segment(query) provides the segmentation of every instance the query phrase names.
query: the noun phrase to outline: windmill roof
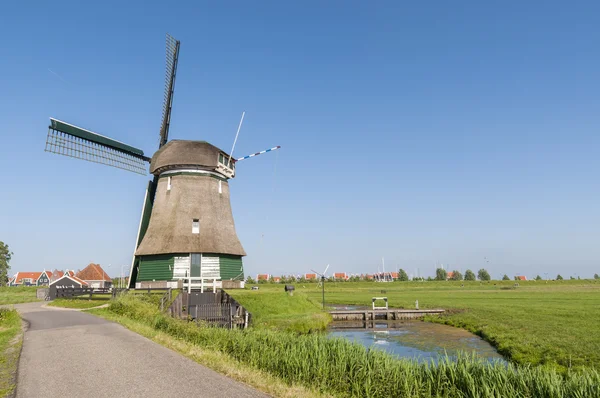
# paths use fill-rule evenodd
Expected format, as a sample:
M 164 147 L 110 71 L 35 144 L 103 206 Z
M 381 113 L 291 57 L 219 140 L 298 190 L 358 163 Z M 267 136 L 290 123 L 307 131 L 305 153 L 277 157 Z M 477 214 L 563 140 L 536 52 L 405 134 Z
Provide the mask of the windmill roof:
M 229 156 L 226 152 L 215 146 L 205 141 L 179 140 L 172 140 L 167 143 L 152 156 L 150 168 L 151 173 L 157 175 L 170 168 L 183 168 L 187 167 L 191 168 L 212 170 L 218 166 L 218 155 L 222 154 Z

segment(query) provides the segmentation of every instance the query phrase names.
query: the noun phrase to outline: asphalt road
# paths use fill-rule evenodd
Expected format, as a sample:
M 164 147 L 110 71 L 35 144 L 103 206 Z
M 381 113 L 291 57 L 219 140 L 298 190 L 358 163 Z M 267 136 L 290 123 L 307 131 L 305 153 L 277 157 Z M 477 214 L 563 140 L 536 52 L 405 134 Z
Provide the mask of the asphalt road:
M 15 305 L 24 320 L 30 324 L 25 334 L 18 372 L 16 397 L 21 398 L 84 397 L 267 397 L 266 395 L 196 363 L 117 324 L 82 312 L 44 308 L 42 302 Z

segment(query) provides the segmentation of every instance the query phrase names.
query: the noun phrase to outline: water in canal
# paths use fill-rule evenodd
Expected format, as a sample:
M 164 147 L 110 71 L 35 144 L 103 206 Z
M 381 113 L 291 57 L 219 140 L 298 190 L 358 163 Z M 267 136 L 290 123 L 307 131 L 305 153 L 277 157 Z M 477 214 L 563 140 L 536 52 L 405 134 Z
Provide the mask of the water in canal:
M 470 354 L 474 352 L 480 357 L 492 361 L 503 361 L 502 356 L 488 343 L 479 337 L 464 330 L 444 325 L 418 321 L 388 322 L 384 321 L 366 322 L 332 322 L 330 336 L 345 338 L 359 343 L 369 348 L 383 350 L 399 357 L 415 358 L 421 361 L 435 361 L 446 354 L 450 357 L 455 357 L 459 351 L 465 352 Z

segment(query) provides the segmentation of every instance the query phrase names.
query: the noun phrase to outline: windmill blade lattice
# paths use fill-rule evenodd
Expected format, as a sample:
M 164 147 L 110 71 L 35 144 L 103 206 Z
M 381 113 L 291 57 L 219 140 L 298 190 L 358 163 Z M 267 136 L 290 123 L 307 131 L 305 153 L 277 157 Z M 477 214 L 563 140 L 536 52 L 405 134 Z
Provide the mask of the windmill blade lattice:
M 168 34 L 167 33 L 166 44 L 166 61 L 165 86 L 160 133 L 159 149 L 168 141 L 168 136 L 172 106 L 178 59 L 180 42 Z
M 144 175 L 147 174 L 146 163 L 149 159 L 143 155 L 143 151 L 120 142 L 82 128 L 51 118 L 51 123 L 49 127 L 46 144 L 45 151 L 105 165 L 125 170 Z

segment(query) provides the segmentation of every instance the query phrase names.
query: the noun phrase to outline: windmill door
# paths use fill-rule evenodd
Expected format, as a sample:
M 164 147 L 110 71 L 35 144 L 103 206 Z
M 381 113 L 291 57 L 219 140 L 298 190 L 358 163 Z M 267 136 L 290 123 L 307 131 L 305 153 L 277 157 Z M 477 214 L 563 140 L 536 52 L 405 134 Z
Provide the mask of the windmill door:
M 200 277 L 201 275 L 201 254 L 197 253 L 193 253 L 192 255 L 191 253 L 191 261 L 190 276 L 193 277 Z

